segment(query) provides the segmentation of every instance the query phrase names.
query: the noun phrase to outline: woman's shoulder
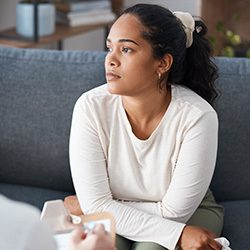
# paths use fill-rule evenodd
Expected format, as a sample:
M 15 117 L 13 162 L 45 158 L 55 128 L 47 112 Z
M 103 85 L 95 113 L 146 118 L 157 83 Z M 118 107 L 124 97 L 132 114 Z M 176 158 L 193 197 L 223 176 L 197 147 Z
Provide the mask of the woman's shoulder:
M 198 112 L 204 113 L 211 112 L 216 113 L 216 112 L 212 106 L 204 99 L 199 95 L 192 90 L 185 86 L 177 85 L 172 85 L 172 100 L 176 102 L 176 104 L 177 104 L 183 107 L 184 105 L 187 109 L 191 110 L 200 111 Z
M 93 98 L 97 98 L 109 95 L 111 94 L 108 91 L 107 84 L 102 84 L 104 85 L 101 85 L 97 87 L 91 89 L 83 93 L 80 98 L 90 99 Z
M 108 90 L 108 88 L 107 84 L 105 84 L 98 87 L 92 89 L 82 94 L 77 101 L 75 106 L 75 110 L 81 110 L 86 113 L 91 114 L 100 115 L 104 113 L 110 113 L 115 112 L 116 109 L 119 105 L 119 96 L 110 94 Z
M 99 104 L 103 104 L 103 102 L 107 101 L 112 99 L 112 100 L 117 98 L 118 97 L 109 93 L 107 84 L 104 84 L 87 91 L 80 96 L 77 102 L 88 104 L 93 104 L 97 105 Z

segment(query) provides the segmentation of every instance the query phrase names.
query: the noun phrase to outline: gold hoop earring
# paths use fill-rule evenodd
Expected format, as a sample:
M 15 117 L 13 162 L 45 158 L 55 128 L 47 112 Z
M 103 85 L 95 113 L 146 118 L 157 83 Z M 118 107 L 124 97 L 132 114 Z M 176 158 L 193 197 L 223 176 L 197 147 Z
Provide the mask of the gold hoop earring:
M 160 81 L 161 77 L 161 73 L 158 73 L 158 78 Z

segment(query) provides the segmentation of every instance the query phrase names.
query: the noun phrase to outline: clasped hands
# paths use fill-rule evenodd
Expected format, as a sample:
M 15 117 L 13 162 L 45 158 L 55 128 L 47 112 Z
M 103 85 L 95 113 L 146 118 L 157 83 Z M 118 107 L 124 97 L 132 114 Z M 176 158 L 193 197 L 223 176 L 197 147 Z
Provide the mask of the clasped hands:
M 221 244 L 214 240 L 217 236 L 208 230 L 200 227 L 192 226 L 185 226 L 183 230 L 179 240 L 177 244 L 182 250 L 210 250 L 212 249 L 217 250 L 221 250 L 222 248 Z M 78 201 L 77 196 L 67 196 L 64 201 L 65 206 L 71 214 L 78 215 L 82 215 L 83 213 L 81 209 Z M 80 231 L 74 232 L 73 236 L 75 242 L 78 242 L 80 246 L 79 237 L 86 238 L 86 234 Z M 105 241 L 104 233 L 95 235 L 96 239 L 94 239 L 92 243 L 89 243 L 90 247 L 94 241 L 96 245 L 104 239 Z M 86 250 L 98 249 L 100 248 L 83 248 Z M 105 249 L 103 244 L 100 244 L 101 249 Z M 72 250 L 80 250 L 80 248 L 72 248 Z M 98 227 L 98 232 L 103 231 Z M 116 248 L 106 248 L 112 250 Z M 106 245 L 110 247 L 112 246 Z M 84 240 L 87 241 L 88 239 Z

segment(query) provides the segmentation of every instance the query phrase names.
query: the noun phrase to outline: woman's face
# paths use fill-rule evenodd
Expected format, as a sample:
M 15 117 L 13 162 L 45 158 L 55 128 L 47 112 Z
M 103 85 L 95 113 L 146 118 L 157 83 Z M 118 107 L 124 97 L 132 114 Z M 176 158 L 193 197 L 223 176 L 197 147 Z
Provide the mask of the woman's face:
M 142 95 L 158 88 L 158 76 L 157 69 L 161 61 L 155 59 L 152 54 L 152 50 L 151 46 L 141 35 L 143 27 L 135 16 L 129 14 L 125 14 L 118 19 L 114 24 L 111 29 L 107 39 L 107 43 L 108 53 L 105 62 L 106 76 L 109 93 L 127 96 L 133 96 Z

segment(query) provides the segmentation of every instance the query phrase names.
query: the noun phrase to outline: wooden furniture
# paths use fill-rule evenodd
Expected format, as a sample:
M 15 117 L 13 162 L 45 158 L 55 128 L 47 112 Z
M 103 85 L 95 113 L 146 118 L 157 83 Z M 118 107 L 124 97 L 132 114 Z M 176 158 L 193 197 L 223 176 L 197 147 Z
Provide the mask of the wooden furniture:
M 22 40 L 21 36 L 19 40 L 13 39 L 10 38 L 13 37 L 17 36 L 17 34 L 15 28 L 14 28 L 0 32 L 0 36 L 3 35 L 7 37 L 9 36 L 9 38 L 6 38 L 0 37 L 0 46 L 4 46 L 20 48 L 37 48 L 47 44 L 57 42 L 58 46 L 58 49 L 62 49 L 63 44 L 61 43 L 64 39 L 91 31 L 101 28 L 105 28 L 107 33 L 109 27 L 111 23 L 105 22 L 106 23 L 101 23 L 97 25 L 90 25 L 75 27 L 70 27 L 58 24 L 57 23 L 56 28 L 54 34 L 48 36 L 40 37 L 39 38 L 38 42 L 33 42 L 31 39 L 30 43 L 27 39 Z

